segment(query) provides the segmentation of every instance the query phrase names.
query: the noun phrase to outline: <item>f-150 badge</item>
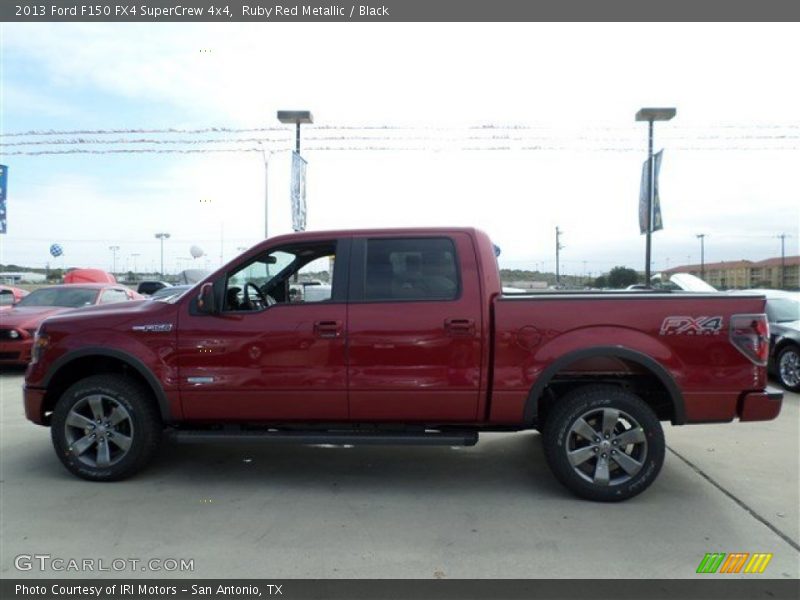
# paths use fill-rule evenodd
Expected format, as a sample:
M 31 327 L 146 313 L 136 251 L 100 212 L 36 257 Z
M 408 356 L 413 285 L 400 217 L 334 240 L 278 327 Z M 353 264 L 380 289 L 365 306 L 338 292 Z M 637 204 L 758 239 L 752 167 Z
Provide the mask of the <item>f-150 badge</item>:
M 158 323 L 154 324 L 136 325 L 132 327 L 132 331 L 145 332 L 171 332 L 173 325 L 170 323 Z

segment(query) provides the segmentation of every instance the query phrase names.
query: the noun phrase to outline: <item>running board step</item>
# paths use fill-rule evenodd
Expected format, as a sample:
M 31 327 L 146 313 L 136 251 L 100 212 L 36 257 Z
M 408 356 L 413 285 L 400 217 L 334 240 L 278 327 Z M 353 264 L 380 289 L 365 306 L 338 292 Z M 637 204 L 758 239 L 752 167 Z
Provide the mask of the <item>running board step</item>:
M 176 430 L 171 433 L 171 437 L 181 443 L 199 443 L 223 441 L 244 442 L 288 442 L 302 444 L 377 445 L 413 445 L 472 446 L 478 442 L 478 431 L 427 431 L 418 433 L 398 432 L 399 433 L 336 431 L 287 431 L 223 430 Z

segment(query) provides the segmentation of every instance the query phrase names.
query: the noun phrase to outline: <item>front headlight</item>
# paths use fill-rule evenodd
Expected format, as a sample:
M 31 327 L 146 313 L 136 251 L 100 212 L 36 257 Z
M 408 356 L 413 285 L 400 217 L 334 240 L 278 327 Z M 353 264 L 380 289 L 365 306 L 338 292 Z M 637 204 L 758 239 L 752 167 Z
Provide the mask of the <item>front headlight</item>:
M 31 363 L 36 363 L 43 354 L 50 341 L 48 335 L 43 331 L 43 327 L 40 327 L 35 334 L 31 354 Z

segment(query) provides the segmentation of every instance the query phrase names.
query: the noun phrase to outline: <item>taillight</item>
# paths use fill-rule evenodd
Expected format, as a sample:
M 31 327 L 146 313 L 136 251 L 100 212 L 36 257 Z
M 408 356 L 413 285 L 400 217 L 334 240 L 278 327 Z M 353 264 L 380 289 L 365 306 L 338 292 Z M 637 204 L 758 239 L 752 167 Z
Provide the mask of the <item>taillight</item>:
M 732 344 L 750 360 L 755 364 L 761 366 L 767 366 L 769 352 L 769 326 L 766 314 L 738 314 L 732 316 L 730 322 L 730 339 Z

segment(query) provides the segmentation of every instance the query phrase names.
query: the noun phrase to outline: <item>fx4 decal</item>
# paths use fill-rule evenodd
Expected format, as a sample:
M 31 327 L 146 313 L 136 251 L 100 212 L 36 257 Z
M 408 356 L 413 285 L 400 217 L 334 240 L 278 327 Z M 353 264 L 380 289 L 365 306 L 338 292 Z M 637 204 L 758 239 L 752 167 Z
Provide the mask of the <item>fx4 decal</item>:
M 723 325 L 723 316 L 702 316 L 698 317 L 684 316 L 670 316 L 665 318 L 661 326 L 660 335 L 718 335 L 722 329 Z

